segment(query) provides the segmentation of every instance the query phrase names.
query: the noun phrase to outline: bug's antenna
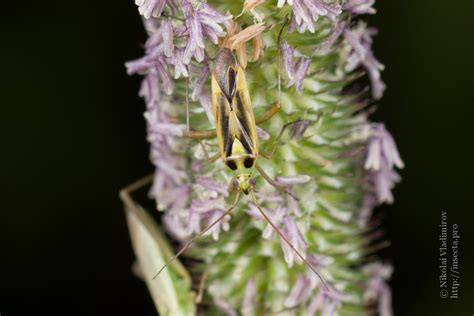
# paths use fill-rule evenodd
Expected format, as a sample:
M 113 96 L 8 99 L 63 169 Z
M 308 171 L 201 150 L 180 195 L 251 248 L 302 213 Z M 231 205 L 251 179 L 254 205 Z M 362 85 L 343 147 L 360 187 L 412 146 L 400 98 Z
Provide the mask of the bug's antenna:
M 194 242 L 201 237 L 206 233 L 213 227 L 226 217 L 235 207 L 236 206 L 240 196 L 240 191 L 237 191 L 235 198 L 232 204 L 224 213 L 195 236 L 186 242 L 184 246 L 171 258 L 167 261 L 153 277 L 153 281 L 167 266 L 175 260 Z
M 328 293 L 330 291 L 328 286 L 325 280 L 324 279 L 316 269 L 316 268 L 312 266 L 288 239 L 281 231 L 271 220 L 265 213 L 258 203 L 254 192 L 252 190 L 251 193 L 253 201 L 253 202 L 256 206 L 261 214 L 264 218 L 272 227 L 278 234 L 290 247 L 296 254 L 317 276 L 319 278 L 325 289 Z

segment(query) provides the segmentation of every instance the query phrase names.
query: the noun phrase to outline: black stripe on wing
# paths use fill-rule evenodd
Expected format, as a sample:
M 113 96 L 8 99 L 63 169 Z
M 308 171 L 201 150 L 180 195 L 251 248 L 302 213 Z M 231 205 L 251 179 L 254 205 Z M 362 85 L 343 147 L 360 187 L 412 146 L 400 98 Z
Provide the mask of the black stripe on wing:
M 221 131 L 221 138 L 223 142 L 223 146 L 226 156 L 230 156 L 231 154 L 233 141 L 232 136 L 229 132 L 229 111 L 226 110 L 227 104 L 225 95 L 221 95 L 220 97 L 219 104 L 220 117 Z
M 239 139 L 249 154 L 254 154 L 253 149 L 254 145 L 247 131 L 249 131 L 248 120 L 244 116 L 246 112 L 242 100 L 242 91 L 237 91 L 235 101 L 236 99 L 236 106 L 239 113 L 236 117 L 238 124 L 240 134 Z
M 228 92 L 229 102 L 233 102 L 230 100 L 232 100 L 235 94 L 236 90 L 236 81 L 237 74 L 233 68 L 231 67 L 229 67 L 228 72 L 228 85 L 229 83 Z M 232 110 L 232 106 L 231 104 L 231 108 Z

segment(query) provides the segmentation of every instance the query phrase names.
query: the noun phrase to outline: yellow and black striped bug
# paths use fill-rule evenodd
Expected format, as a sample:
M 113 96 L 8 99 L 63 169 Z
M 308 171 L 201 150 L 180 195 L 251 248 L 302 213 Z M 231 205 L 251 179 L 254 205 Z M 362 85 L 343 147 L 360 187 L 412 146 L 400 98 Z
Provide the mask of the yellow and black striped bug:
M 212 157 L 208 157 L 209 161 L 213 162 L 221 158 L 224 162 L 234 173 L 234 180 L 231 187 L 248 195 L 257 183 L 252 176 L 254 168 L 264 177 L 267 182 L 281 190 L 285 189 L 276 184 L 259 166 L 256 162 L 259 155 L 269 159 L 273 156 L 284 130 L 290 125 L 297 122 L 292 122 L 285 125 L 280 132 L 271 151 L 264 151 L 259 148 L 256 125 L 268 120 L 276 114 L 281 108 L 280 95 L 278 100 L 260 116 L 255 118 L 247 85 L 244 72 L 236 57 L 229 48 L 223 47 L 218 50 L 215 60 L 215 66 L 211 76 L 211 85 L 213 112 L 216 124 L 216 129 L 201 131 L 188 131 L 185 136 L 199 140 L 208 138 L 217 137 L 220 151 Z M 278 84 L 280 89 L 280 79 Z
M 255 180 L 252 176 L 252 169 L 255 165 L 259 152 L 258 142 L 255 119 L 247 86 L 243 69 L 239 65 L 236 56 L 227 48 L 221 48 L 218 52 L 216 58 L 216 65 L 212 75 L 212 99 L 213 109 L 216 125 L 216 134 L 219 141 L 219 153 L 226 165 L 235 172 L 236 187 L 245 194 L 249 193 L 255 185 Z
M 280 41 L 281 31 L 278 37 L 278 101 L 272 105 L 260 116 L 255 118 L 244 71 L 233 52 L 227 47 L 221 47 L 216 54 L 214 68 L 211 75 L 211 84 L 213 113 L 216 125 L 215 129 L 200 131 L 187 130 L 186 137 L 199 140 L 217 137 L 219 146 L 219 152 L 211 158 L 207 155 L 210 162 L 214 162 L 220 158 L 235 173 L 229 190 L 236 194 L 231 205 L 221 216 L 192 238 L 155 274 L 154 279 L 192 243 L 202 236 L 218 223 L 235 208 L 239 200 L 240 192 L 251 196 L 254 203 L 263 217 L 296 254 L 320 279 L 327 290 L 328 288 L 324 280 L 317 271 L 291 243 L 260 207 L 253 190 L 256 184 L 253 174 L 255 169 L 269 183 L 278 189 L 290 194 L 285 188 L 280 186 L 271 179 L 257 163 L 257 159 L 260 155 L 269 160 L 275 151 L 286 128 L 297 121 L 285 124 L 281 130 L 270 152 L 266 152 L 259 149 L 257 133 L 257 124 L 264 122 L 274 116 L 281 109 L 281 93 L 280 72 L 281 64 Z M 187 113 L 189 108 L 187 103 Z

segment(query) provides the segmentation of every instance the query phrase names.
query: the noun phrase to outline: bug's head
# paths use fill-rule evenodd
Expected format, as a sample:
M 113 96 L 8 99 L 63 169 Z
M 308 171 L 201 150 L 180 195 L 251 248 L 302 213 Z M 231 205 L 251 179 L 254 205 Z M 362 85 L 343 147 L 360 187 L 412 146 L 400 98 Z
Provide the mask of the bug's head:
M 242 174 L 238 175 L 234 178 L 233 183 L 234 187 L 240 191 L 242 191 L 246 196 L 251 191 L 252 191 L 256 184 L 256 180 L 250 175 L 252 174 Z

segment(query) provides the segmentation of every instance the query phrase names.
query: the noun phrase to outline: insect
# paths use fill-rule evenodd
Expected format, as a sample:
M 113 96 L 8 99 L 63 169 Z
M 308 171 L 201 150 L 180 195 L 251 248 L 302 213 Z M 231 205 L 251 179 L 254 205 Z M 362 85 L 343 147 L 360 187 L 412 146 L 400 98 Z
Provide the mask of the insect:
M 245 73 L 233 52 L 227 47 L 220 47 L 216 55 L 214 68 L 211 75 L 211 84 L 213 113 L 216 124 L 216 129 L 201 131 L 193 131 L 189 129 L 189 105 L 186 105 L 188 128 L 187 137 L 200 140 L 208 138 L 217 137 L 219 146 L 219 152 L 210 158 L 206 152 L 209 161 L 213 162 L 221 158 L 226 165 L 233 173 L 233 178 L 229 190 L 235 194 L 232 204 L 221 216 L 192 238 L 155 274 L 154 279 L 189 246 L 208 231 L 230 213 L 236 206 L 239 200 L 241 192 L 251 196 L 252 200 L 265 220 L 269 223 L 282 239 L 319 278 L 327 290 L 328 288 L 324 280 L 317 271 L 292 244 L 266 214 L 260 206 L 254 192 L 257 180 L 252 176 L 255 170 L 269 183 L 281 191 L 291 194 L 289 191 L 272 180 L 256 162 L 259 156 L 269 159 L 273 156 L 284 132 L 287 127 L 297 122 L 292 122 L 284 125 L 274 143 L 271 151 L 267 152 L 259 148 L 257 133 L 257 124 L 267 121 L 275 115 L 281 108 L 281 80 L 280 70 L 281 66 L 280 39 L 283 27 L 278 35 L 278 101 L 273 104 L 260 116 L 255 118 L 245 77 Z

